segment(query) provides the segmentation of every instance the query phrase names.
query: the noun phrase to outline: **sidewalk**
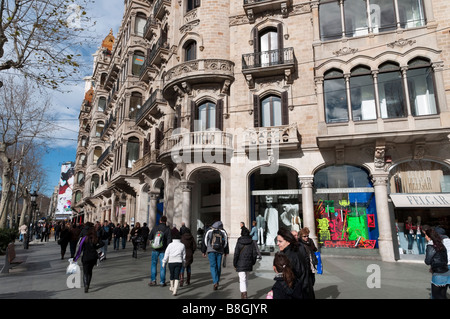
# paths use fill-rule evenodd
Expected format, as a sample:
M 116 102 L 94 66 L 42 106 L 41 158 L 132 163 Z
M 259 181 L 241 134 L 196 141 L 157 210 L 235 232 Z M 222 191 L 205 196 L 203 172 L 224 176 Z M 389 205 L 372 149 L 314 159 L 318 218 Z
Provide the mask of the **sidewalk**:
M 64 260 L 60 260 L 60 247 L 53 239 L 48 242 L 32 242 L 28 250 L 24 250 L 22 243 L 16 242 L 16 255 L 26 261 L 10 269 L 9 273 L 0 275 L 0 299 L 45 299 L 233 299 L 240 299 L 238 276 L 232 265 L 232 254 L 227 257 L 227 267 L 223 268 L 219 290 L 214 292 L 207 258 L 202 257 L 199 250 L 194 255 L 191 285 L 181 287 L 178 291 L 178 296 L 173 297 L 167 287 L 149 287 L 150 273 L 151 251 L 139 251 L 137 259 L 132 258 L 132 246 L 129 241 L 125 250 L 114 251 L 112 244 L 108 246 L 107 260 L 95 267 L 89 293 L 84 293 L 83 284 L 81 279 L 81 288 L 68 288 L 67 281 L 68 277 L 65 273 L 70 253 L 68 248 Z M 429 299 L 431 274 L 424 263 L 410 263 L 404 262 L 388 263 L 377 260 L 344 258 L 323 256 L 324 275 L 316 275 L 315 292 L 317 299 Z M 249 279 L 248 298 L 263 300 L 273 284 L 274 273 L 272 268 L 273 256 L 263 256 L 262 260 L 257 262 Z M 4 256 L 0 256 L 0 269 L 4 265 Z M 169 271 L 165 278 L 169 280 Z M 374 287 L 370 289 L 367 282 Z M 159 268 L 157 279 L 159 284 Z

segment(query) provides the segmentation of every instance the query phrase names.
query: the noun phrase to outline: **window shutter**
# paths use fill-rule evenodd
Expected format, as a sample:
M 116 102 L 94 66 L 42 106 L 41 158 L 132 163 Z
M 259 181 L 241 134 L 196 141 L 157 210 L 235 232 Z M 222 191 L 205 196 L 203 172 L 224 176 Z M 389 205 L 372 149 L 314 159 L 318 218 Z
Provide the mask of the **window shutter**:
M 155 131 L 155 149 L 159 150 L 160 148 L 160 143 L 162 142 L 164 135 L 162 131 L 158 128 L 156 128 Z
M 277 26 L 277 41 L 278 41 L 277 45 L 278 49 L 278 54 L 279 62 L 281 65 L 284 61 L 284 52 L 283 48 L 284 48 L 283 42 L 284 44 L 283 37 L 283 27 L 282 23 L 279 23 Z
M 260 100 L 258 95 L 254 95 L 253 98 L 253 109 L 254 123 L 254 127 L 259 127 L 260 125 Z
M 253 30 L 253 40 L 254 56 L 254 60 L 252 65 L 251 60 L 246 62 L 249 65 L 251 65 L 251 67 L 256 67 L 260 65 L 260 50 L 259 33 L 258 29 L 255 27 Z
M 216 104 L 216 108 L 215 112 L 216 116 L 216 129 L 222 131 L 223 129 L 223 99 L 219 99 Z
M 194 101 L 191 101 L 190 118 L 190 131 L 193 132 L 195 131 L 195 121 L 198 120 L 198 109 Z
M 282 121 L 282 125 L 288 125 L 289 123 L 289 108 L 288 93 L 287 91 L 283 91 L 281 95 Z
M 200 5 L 201 0 L 195 0 L 195 7 L 199 7 Z

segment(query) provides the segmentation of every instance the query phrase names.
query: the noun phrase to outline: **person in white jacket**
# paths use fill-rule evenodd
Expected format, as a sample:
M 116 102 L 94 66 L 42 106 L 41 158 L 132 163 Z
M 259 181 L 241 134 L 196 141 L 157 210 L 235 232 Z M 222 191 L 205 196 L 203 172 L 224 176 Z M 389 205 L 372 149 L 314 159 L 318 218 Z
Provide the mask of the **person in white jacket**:
M 179 278 L 181 269 L 185 262 L 186 254 L 185 245 L 181 242 L 181 238 L 179 234 L 177 234 L 172 236 L 172 242 L 167 246 L 162 263 L 165 268 L 167 263 L 168 263 L 170 274 L 170 289 L 175 297 L 176 296 L 179 283 Z

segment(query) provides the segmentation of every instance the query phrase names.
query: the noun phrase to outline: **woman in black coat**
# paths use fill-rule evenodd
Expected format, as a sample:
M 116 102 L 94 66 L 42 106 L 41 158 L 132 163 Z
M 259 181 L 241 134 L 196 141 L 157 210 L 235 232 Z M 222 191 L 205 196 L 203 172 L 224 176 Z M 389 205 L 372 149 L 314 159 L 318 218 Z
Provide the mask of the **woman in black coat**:
M 83 280 L 85 289 L 85 293 L 87 293 L 89 288 L 92 277 L 93 268 L 97 263 L 98 258 L 98 254 L 97 250 L 105 244 L 97 238 L 97 233 L 94 227 L 90 227 L 87 231 L 86 235 L 80 240 L 84 240 L 82 244 L 80 243 L 80 248 L 83 255 L 81 259 L 83 266 Z M 76 261 L 76 259 L 73 260 Z
M 296 278 L 292 268 L 290 262 L 289 258 L 285 254 L 281 252 L 277 252 L 274 257 L 273 266 L 276 275 L 274 279 L 275 283 L 272 288 L 271 293 L 272 298 L 267 299 L 301 299 L 303 298 L 301 285 L 300 281 Z
M 67 225 L 63 223 L 61 226 L 60 235 L 58 242 L 59 246 L 60 244 L 61 252 L 61 259 L 64 259 L 64 256 L 71 237 L 70 228 L 70 224 L 67 224 Z
M 233 265 L 237 272 L 238 272 L 240 285 L 241 299 L 247 299 L 248 273 L 252 270 L 255 263 L 258 255 L 257 251 L 249 232 L 248 228 L 242 228 L 241 237 L 238 238 L 234 254 Z
M 296 277 L 300 282 L 302 288 L 302 292 L 303 299 L 314 299 L 314 293 L 312 284 L 310 280 L 311 276 L 311 269 L 309 263 L 308 254 L 305 249 L 303 245 L 299 245 L 298 241 L 293 235 L 290 230 L 284 228 L 280 228 L 277 234 L 277 244 L 279 247 L 280 251 L 287 255 L 290 261 L 293 270 Z

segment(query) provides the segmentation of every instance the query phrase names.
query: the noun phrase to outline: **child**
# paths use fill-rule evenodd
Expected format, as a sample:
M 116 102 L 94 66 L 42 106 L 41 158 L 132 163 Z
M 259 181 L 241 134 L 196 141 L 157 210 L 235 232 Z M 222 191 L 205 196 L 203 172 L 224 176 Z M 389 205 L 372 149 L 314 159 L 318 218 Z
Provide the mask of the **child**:
M 172 294 L 176 297 L 179 281 L 180 271 L 185 262 L 186 252 L 185 245 L 180 241 L 181 237 L 179 233 L 173 235 L 171 243 L 167 246 L 162 263 L 165 267 L 166 263 L 168 263 L 170 272 L 170 289 L 173 293 Z
M 267 299 L 302 299 L 302 295 L 301 286 L 298 280 L 295 276 L 290 264 L 288 257 L 284 253 L 278 252 L 275 255 L 273 263 L 273 268 L 276 274 L 274 279 L 275 283 L 272 288 L 267 297 Z

